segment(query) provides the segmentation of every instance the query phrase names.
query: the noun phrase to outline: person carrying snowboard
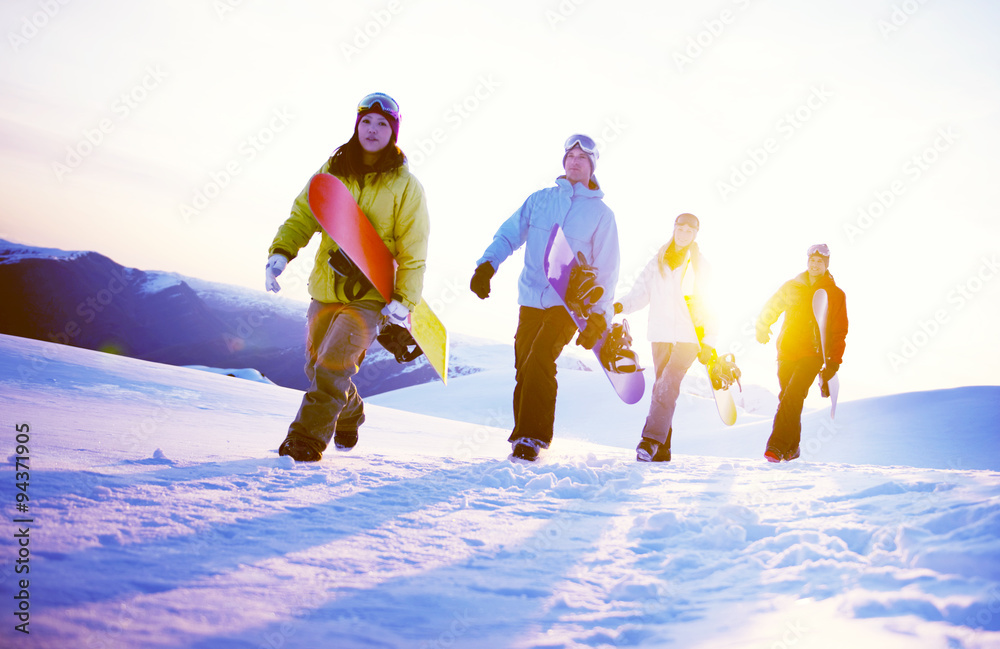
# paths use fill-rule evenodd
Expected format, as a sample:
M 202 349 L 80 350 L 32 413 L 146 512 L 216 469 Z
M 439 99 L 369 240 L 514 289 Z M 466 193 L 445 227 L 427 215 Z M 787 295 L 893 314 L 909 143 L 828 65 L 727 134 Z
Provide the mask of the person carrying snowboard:
M 833 276 L 828 272 L 830 251 L 826 244 L 809 246 L 807 253 L 807 270 L 788 281 L 767 301 L 756 322 L 756 338 L 762 345 L 770 341 L 771 327 L 784 312 L 784 319 L 777 341 L 777 371 L 780 389 L 778 405 L 770 437 L 766 445 L 765 458 L 771 462 L 790 461 L 800 456 L 801 417 L 804 401 L 813 382 L 822 369 L 822 379 L 824 383 L 834 376 L 840 367 L 845 349 L 848 324 L 845 292 L 835 285 Z M 823 356 L 820 334 L 812 307 L 814 292 L 824 288 L 828 296 L 825 360 Z
M 344 183 L 398 262 L 392 299 L 388 304 L 370 284 L 358 283 L 359 271 L 319 225 L 309 205 L 308 183 L 292 204 L 291 215 L 279 228 L 271 244 L 266 269 L 266 290 L 280 291 L 276 278 L 315 234 L 322 233 L 308 287 L 312 299 L 307 314 L 305 374 L 311 383 L 278 453 L 298 461 L 319 461 L 332 439 L 338 450 L 349 451 L 358 443 L 358 428 L 364 421 L 364 405 L 352 380 L 384 321 L 402 325 L 421 297 L 429 230 L 429 221 L 423 187 L 408 169 L 405 156 L 396 144 L 400 117 L 398 104 L 384 93 L 372 93 L 358 103 L 355 130 L 350 140 L 338 148 L 316 173 L 331 173 Z
M 603 201 L 603 193 L 594 174 L 599 154 L 594 140 L 585 135 L 574 134 L 565 141 L 563 163 L 565 174 L 557 178 L 555 186 L 532 193 L 518 210 L 500 226 L 492 242 L 479 260 L 470 284 L 471 290 L 483 300 L 489 296 L 491 279 L 503 261 L 523 245 L 525 249 L 524 266 L 519 279 L 519 317 L 515 338 L 515 386 L 513 396 L 514 427 L 509 439 L 514 457 L 529 461 L 536 460 L 540 449 L 547 449 L 552 441 L 557 390 L 556 360 L 578 329 L 558 295 L 548 282 L 543 265 L 546 246 L 553 225 L 560 224 L 575 251 L 583 253 L 596 270 L 596 284 L 604 289 L 603 295 L 594 304 L 586 326 L 577 338 L 577 344 L 591 350 L 606 330 L 610 319 L 611 296 L 618 279 L 619 253 L 617 228 L 613 212 Z
M 652 390 L 650 407 L 636 451 L 639 462 L 664 462 L 671 460 L 672 419 L 683 378 L 696 358 L 707 365 L 717 353 L 711 343 L 714 325 L 709 319 L 704 297 L 708 273 L 708 265 L 695 242 L 700 226 L 699 218 L 692 214 L 684 213 L 676 217 L 672 237 L 647 264 L 629 292 L 614 304 L 615 313 L 630 314 L 649 305 L 648 336 L 652 346 L 655 379 Z

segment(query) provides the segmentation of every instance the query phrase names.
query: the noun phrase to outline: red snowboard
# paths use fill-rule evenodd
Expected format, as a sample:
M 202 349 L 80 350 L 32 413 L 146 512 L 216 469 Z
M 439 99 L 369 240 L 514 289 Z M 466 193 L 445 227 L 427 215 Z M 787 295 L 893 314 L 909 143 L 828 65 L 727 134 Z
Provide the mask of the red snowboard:
M 317 174 L 310 183 L 309 200 L 311 206 L 323 205 L 323 209 L 313 210 L 316 217 L 322 227 L 370 281 L 387 303 L 391 302 L 397 263 L 371 223 L 342 182 L 331 174 Z

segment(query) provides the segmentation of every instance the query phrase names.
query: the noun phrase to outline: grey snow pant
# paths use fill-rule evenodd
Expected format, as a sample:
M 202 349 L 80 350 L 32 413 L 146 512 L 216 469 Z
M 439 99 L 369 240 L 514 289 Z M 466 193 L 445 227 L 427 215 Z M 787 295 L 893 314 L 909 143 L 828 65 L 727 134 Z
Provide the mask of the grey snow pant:
M 356 432 L 364 420 L 364 405 L 352 380 L 359 370 L 368 349 L 375 340 L 382 317 L 380 313 L 383 303 L 375 301 L 360 301 L 346 304 L 321 302 L 312 300 L 307 315 L 306 361 L 305 370 L 310 386 L 303 396 L 299 410 L 288 431 L 288 437 L 306 441 L 320 452 L 324 451 L 332 439 L 335 431 Z
M 683 378 L 698 355 L 699 347 L 696 343 L 663 343 L 653 342 L 652 347 L 654 364 L 655 380 L 652 390 L 652 398 L 648 415 L 641 436 L 656 440 L 666 449 L 670 449 L 672 433 L 672 421 Z

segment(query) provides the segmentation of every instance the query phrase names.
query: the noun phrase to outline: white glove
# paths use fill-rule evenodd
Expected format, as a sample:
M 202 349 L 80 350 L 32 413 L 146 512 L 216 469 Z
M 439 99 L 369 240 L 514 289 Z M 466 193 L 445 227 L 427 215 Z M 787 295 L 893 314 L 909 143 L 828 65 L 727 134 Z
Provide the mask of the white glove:
M 267 291 L 271 291 L 277 293 L 280 289 L 280 285 L 276 282 L 276 277 L 280 275 L 286 267 L 288 260 L 284 255 L 276 253 L 269 257 L 265 269 L 265 287 Z
M 406 327 L 408 324 L 409 309 L 397 300 L 394 299 L 382 309 L 381 313 L 388 318 L 389 323 L 395 324 Z

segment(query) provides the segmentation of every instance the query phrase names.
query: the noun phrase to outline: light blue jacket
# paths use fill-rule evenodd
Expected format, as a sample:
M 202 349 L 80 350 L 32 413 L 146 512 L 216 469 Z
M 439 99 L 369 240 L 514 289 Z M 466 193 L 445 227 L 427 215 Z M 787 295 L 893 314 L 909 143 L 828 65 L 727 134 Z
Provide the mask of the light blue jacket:
M 603 202 L 604 193 L 599 187 L 589 188 L 580 183 L 572 184 L 564 176 L 556 179 L 556 186 L 540 190 L 532 194 L 514 214 L 500 226 L 491 244 L 477 263 L 490 262 L 495 270 L 515 251 L 525 244 L 524 268 L 520 276 L 518 303 L 523 306 L 543 309 L 562 305 L 557 294 L 547 281 L 543 265 L 545 250 L 552 227 L 557 223 L 562 227 L 570 244 L 576 252 L 583 252 L 589 263 L 597 268 L 597 281 L 604 289 L 604 294 L 592 311 L 604 314 L 609 323 L 613 314 L 611 307 L 618 279 L 620 258 L 618 236 L 614 213 Z

